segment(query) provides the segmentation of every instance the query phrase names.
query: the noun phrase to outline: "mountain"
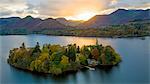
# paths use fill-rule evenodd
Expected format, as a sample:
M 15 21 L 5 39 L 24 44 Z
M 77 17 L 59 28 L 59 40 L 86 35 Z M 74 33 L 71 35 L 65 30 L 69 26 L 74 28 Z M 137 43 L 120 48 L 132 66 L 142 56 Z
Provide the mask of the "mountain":
M 21 20 L 16 21 L 14 24 L 9 24 L 11 25 L 7 27 L 16 28 L 26 28 L 30 30 L 34 29 L 36 25 L 42 22 L 43 21 L 39 18 L 34 18 L 31 16 L 26 16 L 26 17 L 21 19 Z
M 80 20 L 74 21 L 76 20 L 67 20 L 64 18 L 56 18 L 56 20 L 62 24 L 66 25 L 67 26 L 73 26 L 74 27 L 84 22 L 85 21 Z
M 84 22 L 83 21 L 79 21 L 67 20 L 64 18 L 58 18 L 54 19 L 52 18 L 48 18 L 43 20 L 39 18 L 35 18 L 31 16 L 27 16 L 23 18 L 18 17 L 0 18 L 0 33 L 5 34 L 20 34 L 20 32 L 24 34 L 28 33 L 39 32 L 37 33 L 43 32 L 50 33 L 47 30 L 53 31 L 51 32 L 54 33 L 53 30 L 61 30 L 73 28 L 77 29 L 92 28 L 100 28 L 104 26 L 116 25 L 132 23 L 137 23 L 138 20 L 138 23 L 149 22 L 150 20 L 150 9 L 144 10 L 131 10 L 119 9 L 108 15 L 97 15 L 93 17 L 89 20 Z M 72 33 L 71 31 L 70 33 Z M 66 32 L 67 34 L 67 31 Z
M 0 18 L 0 24 L 1 28 L 3 26 L 9 26 L 10 24 L 14 24 L 22 19 L 18 17 L 11 17 L 9 18 Z
M 119 9 L 117 10 L 112 13 L 108 15 L 97 15 L 93 17 L 89 20 L 81 24 L 79 27 L 84 27 L 93 28 L 97 28 L 101 26 L 116 25 L 121 24 L 125 24 L 131 21 L 138 20 L 145 20 L 150 19 L 150 9 L 144 10 L 131 10 Z
M 16 29 L 25 28 L 29 30 L 33 30 L 48 29 L 62 29 L 67 27 L 56 20 L 57 19 L 50 18 L 43 20 L 39 18 L 34 18 L 31 16 L 27 16 L 24 18 L 15 17 L 5 18 L 0 18 L 0 27 L 3 28 L 9 28 L 14 29 L 12 28 Z

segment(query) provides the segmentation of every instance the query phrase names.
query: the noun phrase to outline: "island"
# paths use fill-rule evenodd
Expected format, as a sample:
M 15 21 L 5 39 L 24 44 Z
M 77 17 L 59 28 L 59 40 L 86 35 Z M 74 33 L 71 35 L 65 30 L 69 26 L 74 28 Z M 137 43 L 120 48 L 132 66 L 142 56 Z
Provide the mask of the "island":
M 10 65 L 17 68 L 30 71 L 33 72 L 45 73 L 49 73 L 53 75 L 58 75 L 72 71 L 77 71 L 83 68 L 93 68 L 101 66 L 112 66 L 117 65 L 120 61 L 121 63 L 121 57 L 112 47 L 108 45 L 108 46 L 99 45 L 97 41 L 95 45 L 86 45 L 81 47 L 76 45 L 77 44 L 70 44 L 66 46 L 55 45 L 49 44 L 44 44 L 41 48 L 38 42 L 37 43 L 35 47 L 33 47 L 27 48 L 23 42 L 20 48 L 15 48 L 9 51 L 9 57 L 7 60 Z

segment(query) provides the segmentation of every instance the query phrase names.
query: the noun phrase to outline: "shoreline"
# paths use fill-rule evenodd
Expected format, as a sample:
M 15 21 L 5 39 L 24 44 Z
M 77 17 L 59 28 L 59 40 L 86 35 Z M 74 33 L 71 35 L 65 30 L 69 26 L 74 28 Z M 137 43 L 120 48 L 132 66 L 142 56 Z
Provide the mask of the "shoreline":
M 80 70 L 84 70 L 82 69 L 87 70 L 91 70 L 89 68 L 85 68 L 87 67 L 82 65 L 83 66 L 81 66 L 76 70 L 71 69 L 61 72 L 63 73 L 58 74 L 54 74 L 49 72 L 45 72 L 33 71 L 27 68 L 25 68 L 19 67 L 13 64 L 9 63 L 9 61 L 6 62 L 11 66 L 11 67 L 16 69 L 26 71 L 24 72 L 29 72 L 35 74 L 33 73 L 37 74 L 41 75 L 39 74 L 46 75 L 59 76 L 68 74 L 78 72 Z M 91 67 L 89 64 L 88 67 L 96 69 L 95 68 L 105 69 L 112 68 L 114 66 L 118 66 L 121 61 L 120 62 L 114 65 L 109 65 L 111 64 L 107 65 L 98 65 Z
M 141 38 L 139 37 L 143 38 L 141 37 L 146 37 L 150 36 L 150 35 L 136 36 L 84 36 L 70 35 L 60 35 L 46 34 L 0 34 L 0 36 L 5 36 L 18 35 L 41 35 L 54 36 L 63 36 L 76 37 L 94 37 L 107 38 Z

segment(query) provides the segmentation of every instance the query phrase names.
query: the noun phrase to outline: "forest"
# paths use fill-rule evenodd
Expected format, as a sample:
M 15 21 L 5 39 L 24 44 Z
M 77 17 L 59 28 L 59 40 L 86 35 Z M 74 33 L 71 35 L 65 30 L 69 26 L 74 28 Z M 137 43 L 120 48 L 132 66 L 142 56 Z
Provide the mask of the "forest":
M 32 47 L 28 48 L 26 47 L 25 43 L 21 43 L 23 44 L 18 48 L 15 48 L 11 50 L 10 51 L 8 60 L 7 60 L 9 64 L 17 68 L 28 70 L 34 72 L 50 73 L 54 75 L 58 75 L 69 71 L 78 71 L 78 70 L 86 67 L 86 66 L 90 67 L 105 66 L 110 66 L 117 65 L 120 61 L 121 63 L 121 57 L 112 47 L 108 45 L 108 46 L 99 45 L 97 41 L 95 45 L 88 45 L 80 47 L 75 44 L 69 44 L 66 46 L 55 45 L 49 44 L 45 44 L 42 46 L 40 46 L 38 42 L 37 42 L 36 46 L 31 48 Z

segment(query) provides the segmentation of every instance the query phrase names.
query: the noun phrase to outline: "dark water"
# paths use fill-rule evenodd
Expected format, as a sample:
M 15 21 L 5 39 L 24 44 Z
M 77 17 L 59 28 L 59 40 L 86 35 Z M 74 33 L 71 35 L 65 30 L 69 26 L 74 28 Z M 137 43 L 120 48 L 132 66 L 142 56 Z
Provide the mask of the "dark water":
M 45 43 L 57 44 L 66 45 L 70 43 L 75 43 L 80 46 L 91 44 L 95 44 L 96 39 L 95 38 L 85 37 L 77 37 L 57 36 L 36 35 L 21 35 L 23 36 L 15 35 L 17 36 L 12 35 L 10 36 L 0 36 L 0 64 L 0 84 L 21 84 L 25 83 L 34 84 L 47 84 L 45 83 L 54 84 L 59 84 L 57 83 L 64 84 L 146 84 L 150 83 L 150 37 L 145 37 L 145 40 L 144 40 L 140 38 L 119 38 L 115 39 L 107 38 L 98 38 L 99 43 L 101 43 L 104 45 L 110 45 L 121 55 L 123 60 L 119 65 L 108 70 L 104 70 L 96 68 L 96 70 L 94 71 L 86 70 L 82 70 L 75 73 L 70 74 L 60 77 L 53 77 L 50 75 L 41 75 L 20 70 L 14 68 L 8 65 L 6 59 L 8 58 L 9 50 L 15 47 L 19 47 L 23 41 L 29 47 L 33 46 L 36 44 L 37 40 L 41 45 Z

